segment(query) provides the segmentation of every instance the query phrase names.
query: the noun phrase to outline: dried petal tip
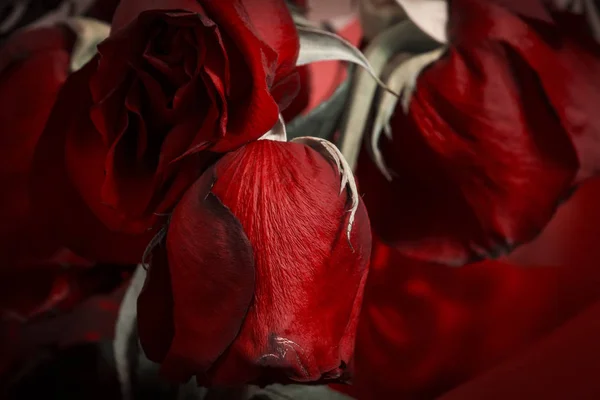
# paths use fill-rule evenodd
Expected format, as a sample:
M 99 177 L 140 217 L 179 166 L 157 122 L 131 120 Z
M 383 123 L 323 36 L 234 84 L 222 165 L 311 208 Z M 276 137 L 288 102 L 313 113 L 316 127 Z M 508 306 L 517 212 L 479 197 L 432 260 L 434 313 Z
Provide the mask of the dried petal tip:
M 337 147 L 332 143 L 324 139 L 312 137 L 298 137 L 292 141 L 307 145 L 325 156 L 335 163 L 341 176 L 341 180 L 340 195 L 347 187 L 351 202 L 350 215 L 347 230 L 347 235 L 349 242 L 352 228 L 359 202 L 359 196 L 357 187 L 352 170 L 347 161 Z

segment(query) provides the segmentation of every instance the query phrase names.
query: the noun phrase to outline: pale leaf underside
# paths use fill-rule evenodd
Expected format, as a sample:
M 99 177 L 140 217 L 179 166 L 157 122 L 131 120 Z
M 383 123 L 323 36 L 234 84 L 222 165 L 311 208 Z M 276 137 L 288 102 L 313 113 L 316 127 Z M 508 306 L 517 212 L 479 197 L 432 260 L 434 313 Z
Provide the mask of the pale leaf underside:
M 356 64 L 364 68 L 381 87 L 385 88 L 385 86 L 371 66 L 363 53 L 350 43 L 341 37 L 331 32 L 322 29 L 305 26 L 297 26 L 300 42 L 300 50 L 296 65 L 300 66 L 316 62 L 325 61 L 344 61 Z

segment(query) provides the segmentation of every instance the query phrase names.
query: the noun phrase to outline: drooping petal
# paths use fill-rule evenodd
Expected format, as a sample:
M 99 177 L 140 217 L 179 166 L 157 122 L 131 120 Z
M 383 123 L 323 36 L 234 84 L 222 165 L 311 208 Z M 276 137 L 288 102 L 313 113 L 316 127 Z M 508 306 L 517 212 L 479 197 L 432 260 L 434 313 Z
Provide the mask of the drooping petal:
M 225 352 L 238 334 L 254 295 L 255 275 L 253 251 L 240 223 L 210 190 L 214 180 L 213 170 L 208 170 L 187 192 L 173 213 L 167 235 L 168 271 L 163 258 L 152 260 L 148 284 L 150 285 L 154 267 L 158 269 L 155 274 L 161 274 L 140 298 L 139 307 L 143 317 L 149 322 L 155 309 L 154 304 L 164 298 L 168 302 L 172 298 L 172 321 L 166 320 L 158 333 L 164 340 L 170 336 L 168 332 L 163 335 L 164 330 L 173 328 L 172 340 L 167 353 L 163 356 L 164 344 L 156 344 L 149 355 L 162 364 L 161 369 L 163 375 L 174 381 L 187 382 L 191 376 L 208 372 L 213 363 Z M 146 324 L 142 321 L 140 335 L 145 337 L 142 343 L 155 339 L 151 323 Z M 170 278 L 170 291 L 165 287 Z M 168 312 L 160 313 L 169 319 Z

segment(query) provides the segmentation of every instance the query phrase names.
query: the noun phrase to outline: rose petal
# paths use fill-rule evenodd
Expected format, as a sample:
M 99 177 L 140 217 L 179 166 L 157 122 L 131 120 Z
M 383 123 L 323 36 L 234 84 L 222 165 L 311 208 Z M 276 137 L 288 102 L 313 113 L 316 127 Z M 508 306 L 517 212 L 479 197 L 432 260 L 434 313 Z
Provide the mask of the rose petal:
M 174 335 L 168 352 L 162 361 L 161 372 L 171 380 L 186 382 L 193 375 L 207 370 L 223 353 L 237 336 L 254 294 L 254 260 L 251 246 L 238 220 L 210 191 L 214 178 L 210 169 L 188 191 L 173 213 L 166 240 L 172 292 L 173 304 L 173 319 Z M 152 304 L 139 302 L 139 306 L 150 308 L 145 312 L 152 312 Z M 139 335 L 153 335 L 151 329 Z M 162 299 L 159 293 L 154 293 L 154 298 Z
M 228 134 L 215 145 L 213 150 L 217 152 L 225 152 L 236 148 L 252 140 L 256 140 L 271 128 L 278 119 L 278 107 L 269 90 L 275 76 L 278 65 L 278 54 L 265 43 L 251 23 L 249 14 L 241 0 L 223 2 L 207 2 L 203 5 L 209 17 L 215 21 L 222 35 L 228 36 L 237 49 L 227 47 L 227 54 L 231 55 L 240 52 L 244 59 L 239 61 L 246 63 L 250 73 L 248 77 L 253 83 L 245 82 L 245 87 L 250 88 L 248 93 L 238 101 L 229 100 L 228 109 L 230 113 L 227 128 Z M 286 20 L 279 18 L 274 21 L 274 28 L 281 29 L 286 25 Z M 240 70 L 231 71 L 232 79 L 244 69 L 240 65 Z M 260 11 L 269 14 L 271 10 L 260 6 Z M 231 66 L 236 65 L 237 60 L 230 60 Z M 232 90 L 239 87 L 233 81 Z M 294 96 L 298 90 L 297 86 L 294 90 Z
M 127 124 L 115 140 L 105 156 L 105 171 L 102 181 L 101 197 L 103 204 L 119 210 L 125 213 L 130 217 L 137 218 L 143 217 L 150 201 L 154 194 L 155 168 L 154 161 L 158 156 L 150 150 L 156 147 L 156 136 L 150 136 L 146 129 L 146 124 L 141 112 L 140 97 L 139 91 L 140 87 L 139 81 L 135 81 L 130 90 L 124 104 L 127 117 Z M 95 145 L 101 147 L 99 143 Z
M 295 67 L 299 49 L 299 40 L 292 17 L 287 6 L 283 0 L 240 0 L 247 12 L 251 23 L 260 36 L 277 54 L 277 69 L 273 79 L 274 84 L 272 93 L 281 110 L 286 109 L 295 96 L 299 83 L 295 73 Z
M 208 94 L 212 108 L 216 108 L 219 110 L 220 120 L 216 137 L 222 137 L 226 135 L 228 119 L 228 101 L 227 97 L 230 93 L 231 84 L 230 63 L 223 40 L 218 30 L 213 29 L 210 36 L 203 39 L 206 49 L 206 51 L 213 56 L 206 59 L 203 70 L 202 79 L 207 88 Z
M 350 207 L 345 190 L 340 193 L 340 176 L 336 166 L 314 150 L 303 144 L 262 140 L 247 145 L 237 151 L 227 155 L 216 164 L 217 179 L 212 190 L 240 221 L 253 247 L 256 261 L 256 280 L 255 297 L 242 328 L 231 350 L 220 362 L 211 383 L 222 384 L 258 380 L 265 383 L 275 380 L 308 382 L 323 379 L 340 379 L 351 356 L 357 312 L 354 307 L 360 305 L 361 287 L 364 279 L 370 251 L 370 235 L 367 213 L 362 203 L 358 208 L 349 243 L 346 233 Z

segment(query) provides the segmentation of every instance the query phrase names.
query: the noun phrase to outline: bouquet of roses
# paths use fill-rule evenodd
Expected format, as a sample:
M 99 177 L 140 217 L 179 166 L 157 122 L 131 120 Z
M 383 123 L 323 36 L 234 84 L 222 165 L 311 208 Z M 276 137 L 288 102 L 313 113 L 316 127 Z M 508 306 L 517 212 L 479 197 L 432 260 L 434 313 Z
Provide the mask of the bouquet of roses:
M 519 353 L 600 299 L 600 269 L 588 267 L 600 258 L 574 259 L 565 239 L 548 238 L 578 226 L 572 219 L 557 225 L 563 209 L 596 201 L 598 191 L 577 189 L 600 171 L 600 121 L 595 110 L 600 101 L 600 15 L 594 2 L 442 0 L 360 1 L 354 16 L 317 16 L 315 3 L 278 0 L 67 0 L 51 2 L 12 1 L 0 13 L 0 179 L 5 189 L 2 193 L 0 326 L 7 356 L 0 364 L 0 389 L 16 398 L 32 366 L 46 365 L 34 356 L 40 347 L 64 348 L 81 339 L 64 339 L 81 321 L 78 312 L 100 297 L 112 296 L 108 335 L 87 334 L 85 341 L 110 340 L 112 370 L 123 399 L 144 398 L 144 389 L 168 398 L 211 398 L 224 390 L 223 398 L 279 397 L 299 387 L 302 398 L 350 395 L 359 398 L 434 398 Z M 593 399 L 598 387 L 567 381 L 552 391 L 579 386 L 582 399 Z M 498 391 L 476 382 L 450 399 Z M 565 250 L 550 257 L 537 249 L 550 244 Z M 549 398 L 533 386 L 529 398 Z M 60 326 L 61 334 L 44 336 L 45 330 Z M 576 252 L 592 253 L 593 244 Z M 600 240 L 598 229 L 587 237 Z M 580 218 L 592 218 L 593 208 Z

